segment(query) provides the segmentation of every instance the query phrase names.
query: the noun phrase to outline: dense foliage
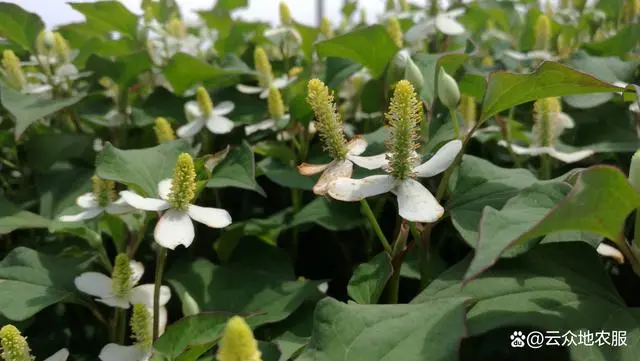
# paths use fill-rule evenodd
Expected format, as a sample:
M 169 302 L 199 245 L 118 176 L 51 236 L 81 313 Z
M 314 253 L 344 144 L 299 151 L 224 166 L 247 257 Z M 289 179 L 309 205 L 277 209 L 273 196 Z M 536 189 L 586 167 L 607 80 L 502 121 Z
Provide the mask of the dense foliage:
M 114 0 L 70 3 L 87 20 L 47 30 L 38 15 L 0 1 L 0 358 L 10 361 L 41 360 L 215 360 L 221 361 L 516 360 L 636 361 L 640 352 L 640 212 L 640 173 L 639 132 L 640 0 L 564 0 L 540 4 L 534 0 L 449 1 L 450 7 L 428 0 L 425 6 L 389 0 L 377 24 L 367 24 L 356 0 L 345 0 L 341 19 L 323 19 L 317 28 L 299 23 L 282 2 L 279 25 L 238 20 L 231 12 L 247 5 L 247 0 L 218 0 L 211 9 L 198 12 L 199 23 L 188 24 L 173 0 L 142 0 L 141 17 Z M 518 347 L 535 332 L 563 335 L 558 346 Z M 600 343 L 598 332 L 613 337 Z

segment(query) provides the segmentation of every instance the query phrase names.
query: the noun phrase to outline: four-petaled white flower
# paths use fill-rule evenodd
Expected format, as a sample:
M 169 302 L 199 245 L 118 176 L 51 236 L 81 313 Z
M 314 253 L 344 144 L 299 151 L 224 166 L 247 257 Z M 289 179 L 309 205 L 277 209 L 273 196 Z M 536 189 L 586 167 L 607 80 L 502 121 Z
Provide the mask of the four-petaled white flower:
M 157 243 L 165 248 L 174 249 L 181 244 L 186 247 L 190 247 L 195 235 L 192 219 L 213 228 L 223 228 L 231 224 L 232 220 L 230 214 L 224 209 L 197 206 L 190 203 L 185 210 L 171 208 L 168 201 L 172 186 L 172 179 L 164 179 L 158 185 L 158 192 L 160 199 L 143 197 L 131 191 L 123 191 L 119 193 L 125 201 L 133 207 L 141 210 L 152 211 L 165 211 L 155 227 L 154 233 L 154 237 Z
M 93 193 L 89 192 L 81 195 L 76 200 L 76 204 L 84 210 L 77 214 L 71 215 L 64 215 L 59 217 L 59 220 L 63 222 L 76 222 L 97 217 L 104 212 L 115 215 L 122 214 L 133 211 L 135 209 L 130 206 L 121 198 L 111 202 L 105 206 L 101 206 Z
M 313 192 L 318 195 L 322 195 L 326 194 L 331 183 L 339 178 L 351 178 L 354 163 L 361 167 L 368 169 L 375 169 L 380 167 L 381 161 L 384 161 L 384 155 L 378 155 L 370 157 L 359 156 L 366 150 L 367 142 L 362 136 L 357 136 L 347 143 L 347 154 L 345 160 L 335 159 L 328 163 L 324 164 L 313 164 L 303 163 L 298 166 L 299 173 L 306 176 L 313 175 L 322 172 L 318 182 L 314 185 Z
M 210 116 L 203 112 L 197 101 L 190 101 L 185 104 L 185 113 L 190 121 L 186 124 L 177 129 L 176 134 L 181 138 L 187 138 L 192 137 L 200 131 L 205 125 L 213 134 L 225 134 L 231 132 L 235 125 L 234 122 L 227 118 L 226 115 L 233 111 L 235 104 L 229 101 L 224 101 L 214 106 Z
M 444 209 L 430 192 L 419 182 L 413 178 L 397 179 L 391 175 L 375 175 L 360 179 L 339 178 L 329 185 L 328 194 L 335 199 L 345 201 L 358 201 L 390 191 L 396 195 L 398 202 L 399 214 L 403 219 L 414 222 L 424 222 L 429 223 L 437 221 L 444 213 Z M 462 148 L 462 141 L 454 140 L 445 144 L 426 162 L 413 168 L 413 174 L 417 177 L 423 178 L 435 176 L 449 168 Z M 382 157 L 378 157 L 378 168 L 386 169 L 388 162 Z
M 140 262 L 130 261 L 129 266 L 131 270 L 131 275 L 129 279 L 131 289 L 126 290 L 126 294 L 121 297 L 115 294 L 113 285 L 114 281 L 110 276 L 97 272 L 85 272 L 81 274 L 74 279 L 75 286 L 82 292 L 97 297 L 96 301 L 100 302 L 112 307 L 116 307 L 125 309 L 129 309 L 131 305 L 138 304 L 143 304 L 151 311 L 153 307 L 153 300 L 154 284 L 145 284 L 136 286 L 140 280 L 144 272 L 144 267 Z M 168 286 L 161 286 L 159 302 L 160 310 L 160 325 L 163 330 L 167 320 L 167 312 L 165 306 L 171 298 L 171 292 Z
M 286 75 L 272 80 L 269 85 L 264 87 L 258 86 L 253 86 L 241 84 L 236 85 L 237 90 L 243 93 L 248 94 L 261 94 L 258 96 L 262 99 L 266 99 L 268 95 L 270 86 L 274 86 L 278 89 L 284 88 L 295 81 L 297 77 L 289 77 Z

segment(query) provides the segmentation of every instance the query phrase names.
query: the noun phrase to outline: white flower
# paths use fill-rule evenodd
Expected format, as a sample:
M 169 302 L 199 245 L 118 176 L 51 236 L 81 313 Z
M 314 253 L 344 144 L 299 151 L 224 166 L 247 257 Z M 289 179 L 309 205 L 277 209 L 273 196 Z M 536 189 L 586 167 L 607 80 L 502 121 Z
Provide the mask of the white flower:
M 94 194 L 90 192 L 80 195 L 76 200 L 76 204 L 85 210 L 77 214 L 60 216 L 59 220 L 63 222 L 76 222 L 97 217 L 104 212 L 111 214 L 122 214 L 135 210 L 130 206 L 121 198 L 109 203 L 107 206 L 100 206 Z
M 515 51 L 511 50 L 507 50 L 502 54 L 518 61 L 533 60 L 554 60 L 555 56 L 547 51 L 539 50 L 532 51 L 525 53 Z
M 391 191 L 396 195 L 398 202 L 399 214 L 403 219 L 414 222 L 435 222 L 443 215 L 444 210 L 433 195 L 419 182 L 413 178 L 397 179 L 390 175 L 376 175 L 360 179 L 338 178 L 328 186 L 328 193 L 332 198 L 344 201 L 357 201 Z M 451 166 L 462 148 L 462 142 L 454 139 L 443 146 L 426 162 L 417 166 L 413 170 L 414 176 L 422 178 L 431 177 L 444 171 Z M 388 163 L 385 157 L 378 157 L 378 168 L 386 168 Z
M 313 188 L 313 192 L 318 195 L 322 195 L 327 194 L 330 184 L 338 178 L 351 178 L 354 163 L 361 167 L 368 169 L 375 169 L 380 167 L 381 162 L 385 161 L 385 154 L 369 157 L 358 156 L 366 150 L 367 144 L 366 140 L 362 137 L 356 137 L 347 144 L 347 154 L 344 160 L 335 159 L 326 164 L 313 164 L 303 163 L 298 166 L 298 170 L 300 174 L 307 176 L 313 175 L 322 172 L 321 176 Z
M 139 345 L 122 346 L 114 343 L 109 343 L 102 348 L 99 355 L 99 359 L 102 361 L 149 361 L 153 351 Z
M 248 125 L 245 128 L 245 133 L 247 136 L 255 133 L 260 131 L 269 130 L 277 130 L 280 128 L 277 124 L 282 124 L 284 125 L 289 123 L 290 119 L 290 114 L 284 114 L 281 119 L 277 120 L 270 118 L 264 120 L 254 124 Z
M 537 156 L 543 154 L 547 154 L 552 157 L 566 163 L 572 163 L 580 161 L 591 156 L 595 153 L 593 150 L 587 149 L 569 153 L 560 151 L 556 149 L 555 145 L 549 146 L 540 146 L 535 143 L 529 147 L 525 147 L 511 143 L 511 148 L 515 154 Z M 570 116 L 562 112 L 550 114 L 552 125 L 553 123 L 553 138 L 554 140 L 561 134 L 564 129 L 572 129 L 575 125 Z M 505 147 L 508 145 L 506 141 L 502 140 L 498 142 L 498 144 Z M 536 129 L 534 126 L 534 133 L 536 133 Z
M 610 258 L 617 262 L 619 264 L 624 264 L 625 261 L 624 256 L 618 249 L 603 242 L 598 245 L 597 250 L 596 248 L 597 253 L 604 257 Z
M 241 84 L 236 85 L 237 90 L 243 93 L 248 94 L 261 94 L 258 96 L 262 99 L 266 99 L 268 95 L 269 90 L 269 86 L 264 87 L 256 86 L 252 86 Z M 289 78 L 287 75 L 280 77 L 272 80 L 270 84 L 274 86 L 278 89 L 284 88 L 295 81 L 296 77 Z
M 166 248 L 174 249 L 181 244 L 187 247 L 191 245 L 195 235 L 192 219 L 213 228 L 223 228 L 231 224 L 232 220 L 230 214 L 224 209 L 197 206 L 189 203 L 187 210 L 173 209 L 167 201 L 172 187 L 172 179 L 164 179 L 158 185 L 158 193 L 161 199 L 151 198 L 145 198 L 131 191 L 123 191 L 119 193 L 125 201 L 130 205 L 138 209 L 150 211 L 165 211 L 155 227 L 154 233 L 154 237 L 157 243 Z
M 58 351 L 54 354 L 44 360 L 45 361 L 65 361 L 69 358 L 69 353 L 68 349 L 64 348 Z
M 143 304 L 149 309 L 153 309 L 153 300 L 154 284 L 145 284 L 136 286 L 144 272 L 144 267 L 141 263 L 134 261 L 130 261 L 129 265 L 131 269 L 131 276 L 129 280 L 132 287 L 123 298 L 114 294 L 113 287 L 113 281 L 111 277 L 97 272 L 86 272 L 78 276 L 74 280 L 74 284 L 80 291 L 96 297 L 96 301 L 103 303 L 109 306 L 127 309 L 134 304 Z M 161 328 L 165 327 L 167 318 L 165 305 L 170 301 L 171 293 L 169 287 L 161 285 L 159 302 L 160 310 L 160 322 Z
M 197 101 L 190 101 L 185 104 L 185 112 L 190 120 L 188 123 L 178 128 L 176 134 L 181 138 L 188 138 L 193 136 L 199 132 L 205 125 L 213 134 L 225 134 L 231 132 L 235 125 L 232 121 L 225 116 L 234 110 L 235 104 L 229 101 L 224 101 L 214 106 L 210 116 L 208 118 L 205 113 L 201 109 Z
M 462 7 L 451 11 L 439 13 L 435 18 L 427 18 L 423 21 L 419 22 L 408 30 L 405 35 L 405 40 L 411 42 L 415 42 L 423 40 L 428 36 L 435 33 L 436 29 L 445 34 L 451 36 L 460 35 L 465 32 L 464 26 L 455 19 L 466 11 Z

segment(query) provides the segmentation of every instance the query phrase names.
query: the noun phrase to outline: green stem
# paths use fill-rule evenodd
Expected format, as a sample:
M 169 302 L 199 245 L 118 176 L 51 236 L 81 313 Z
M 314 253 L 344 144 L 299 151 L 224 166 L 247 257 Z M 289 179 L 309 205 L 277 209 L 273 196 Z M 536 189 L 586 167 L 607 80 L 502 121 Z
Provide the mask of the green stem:
M 428 285 L 430 280 L 429 277 L 429 264 L 431 259 L 430 248 L 431 238 L 431 234 L 434 224 L 425 224 L 421 237 L 417 239 L 418 244 L 419 256 L 420 285 L 420 290 L 425 289 Z
M 126 310 L 121 308 L 116 308 L 116 341 L 114 341 L 118 344 L 124 344 L 125 340 L 126 332 L 127 319 L 126 314 Z
M 635 218 L 634 241 L 631 243 L 637 247 L 640 247 L 640 209 L 636 209 Z
M 460 139 L 460 129 L 457 118 L 456 109 L 452 108 L 449 108 L 450 117 L 454 127 L 454 132 L 456 139 Z
M 522 165 L 518 157 L 515 153 L 512 148 L 511 133 L 510 125 L 515 111 L 515 107 L 512 107 L 509 112 L 509 114 L 506 122 L 504 122 L 503 136 L 505 141 L 507 145 L 508 152 L 514 164 L 517 168 L 521 168 Z
M 549 155 L 547 154 L 542 154 L 541 157 L 541 161 L 540 178 L 544 180 L 552 178 L 551 177 L 551 159 Z
M 387 304 L 397 304 L 399 296 L 399 289 L 401 269 L 406 252 L 405 251 L 407 243 L 407 239 L 409 232 L 409 228 L 406 221 L 402 221 L 398 230 L 398 234 L 393 244 L 393 253 L 391 254 L 392 274 L 387 284 Z
M 146 214 L 143 220 L 143 222 L 140 228 L 136 234 L 136 238 L 134 242 L 130 245 L 127 254 L 130 259 L 133 259 L 140 245 L 144 239 L 144 237 L 146 233 L 147 226 L 149 222 L 149 218 Z
M 154 285 L 153 304 L 153 340 L 157 339 L 159 335 L 159 311 L 160 307 L 159 305 L 160 291 L 164 267 L 167 254 L 167 249 L 162 246 L 158 252 L 156 264 L 155 279 Z
M 380 226 L 373 213 L 366 199 L 360 201 L 362 209 L 365 215 L 368 219 L 383 247 L 386 253 L 390 255 L 392 254 L 392 249 L 389 243 L 380 227 Z
M 294 214 L 297 214 L 301 208 L 301 194 L 299 189 L 291 189 L 292 206 Z M 297 226 L 292 228 L 292 237 L 291 252 L 293 260 L 297 259 L 298 246 L 299 230 Z

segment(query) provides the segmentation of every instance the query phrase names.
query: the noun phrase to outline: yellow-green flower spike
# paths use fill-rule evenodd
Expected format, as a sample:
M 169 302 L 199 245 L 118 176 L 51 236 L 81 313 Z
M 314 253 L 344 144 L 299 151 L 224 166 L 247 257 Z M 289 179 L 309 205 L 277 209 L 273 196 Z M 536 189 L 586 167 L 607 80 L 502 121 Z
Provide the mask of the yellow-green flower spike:
M 0 355 L 4 361 L 31 361 L 35 359 L 30 354 L 30 349 L 26 339 L 15 326 L 10 324 L 3 326 L 0 330 L 0 344 L 2 352 Z
M 115 182 L 108 180 L 104 180 L 94 175 L 91 179 L 92 185 L 92 192 L 97 202 L 100 207 L 107 207 L 112 201 L 116 199 L 115 186 Z
M 476 105 L 476 101 L 475 97 L 464 94 L 462 94 L 460 103 L 458 108 L 463 118 L 464 126 L 465 130 L 469 131 L 475 126 L 477 113 Z
M 54 35 L 54 51 L 55 55 L 59 58 L 62 63 L 69 63 L 71 59 L 71 50 L 66 40 L 60 33 L 56 32 L 52 35 Z
M 168 22 L 166 25 L 166 29 L 168 34 L 175 38 L 180 39 L 181 39 L 185 38 L 187 34 L 187 30 L 185 26 L 181 20 L 177 17 L 172 17 Z
M 39 55 L 49 55 L 53 49 L 55 45 L 55 39 L 54 34 L 50 31 L 46 30 L 42 30 L 38 35 L 36 39 L 36 49 Z
M 287 4 L 283 1 L 282 0 L 279 4 L 279 9 L 280 21 L 282 25 L 292 25 L 292 17 L 291 12 Z
M 201 86 L 196 89 L 196 99 L 199 107 L 202 112 L 206 118 L 212 117 L 213 113 L 213 103 L 207 91 L 204 87 Z
M 333 96 L 330 93 L 328 88 L 323 82 L 318 79 L 311 79 L 308 84 L 308 90 L 307 101 L 310 105 L 314 113 L 316 120 L 316 126 L 324 145 L 324 149 L 329 152 L 334 159 L 342 160 L 346 159 L 347 153 L 347 146 L 343 131 L 342 119 L 336 109 Z
M 153 340 L 152 331 L 153 324 L 152 323 L 152 319 L 149 311 L 145 305 L 141 304 L 134 304 L 132 315 L 130 321 L 130 325 L 132 333 L 132 337 L 137 345 L 144 349 L 149 349 L 152 345 Z
M 168 202 L 172 208 L 185 211 L 195 196 L 196 184 L 195 180 L 196 174 L 192 157 L 187 153 L 182 153 L 178 157 L 174 171 L 172 182 L 171 190 L 168 198 Z
M 285 113 L 284 105 L 283 102 L 280 91 L 274 86 L 270 86 L 268 93 L 268 108 L 269 114 L 272 119 L 277 120 L 283 117 Z
M 539 99 L 534 103 L 534 119 L 535 123 L 532 130 L 538 145 L 548 147 L 553 146 L 555 141 L 560 135 L 563 129 L 562 124 L 558 124 L 556 120 L 557 119 L 556 114 L 562 111 L 559 98 L 555 97 Z
M 397 18 L 392 16 L 387 21 L 386 28 L 389 35 L 398 48 L 403 48 L 403 35 L 401 27 Z
M 303 72 L 304 70 L 304 68 L 299 66 L 295 66 L 291 68 L 288 73 L 289 78 L 292 78 L 297 76 Z
M 272 68 L 267 55 L 265 51 L 262 47 L 256 47 L 254 51 L 254 60 L 255 68 L 258 73 L 259 86 L 263 88 L 267 88 L 270 84 L 273 78 Z
M 331 23 L 329 19 L 326 16 L 322 18 L 320 26 L 320 31 L 322 35 L 323 35 L 325 39 L 329 39 L 333 38 L 334 35 Z
M 535 29 L 535 50 L 549 50 L 551 45 L 551 39 L 552 33 L 551 24 L 550 20 L 548 16 L 543 14 L 539 16 L 536 22 Z
M 390 136 L 386 143 L 390 153 L 389 166 L 390 173 L 397 179 L 405 179 L 413 176 L 413 169 L 418 161 L 417 155 L 415 151 L 419 146 L 418 142 L 419 132 L 418 126 L 422 115 L 422 110 L 420 102 L 411 83 L 406 80 L 401 80 L 396 85 L 391 101 L 389 111 L 385 116 L 391 128 Z
M 162 117 L 158 117 L 155 121 L 154 131 L 156 136 L 157 142 L 160 144 L 172 141 L 176 139 L 175 134 L 170 124 L 166 119 Z
M 407 0 L 399 0 L 399 4 L 400 8 L 401 11 L 406 12 L 410 10 L 410 8 L 409 4 Z
M 228 321 L 224 331 L 216 357 L 218 361 L 262 361 L 261 354 L 258 348 L 258 344 L 254 337 L 253 333 L 251 329 L 243 318 L 239 316 L 234 316 Z
M 131 280 L 132 272 L 130 265 L 128 255 L 121 253 L 116 256 L 112 273 L 112 290 L 114 295 L 119 298 L 126 298 L 130 291 L 133 285 Z
M 11 85 L 18 89 L 23 89 L 27 82 L 24 74 L 22 70 L 19 58 L 15 54 L 12 50 L 7 49 L 3 51 L 2 66 L 5 72 L 7 79 Z

